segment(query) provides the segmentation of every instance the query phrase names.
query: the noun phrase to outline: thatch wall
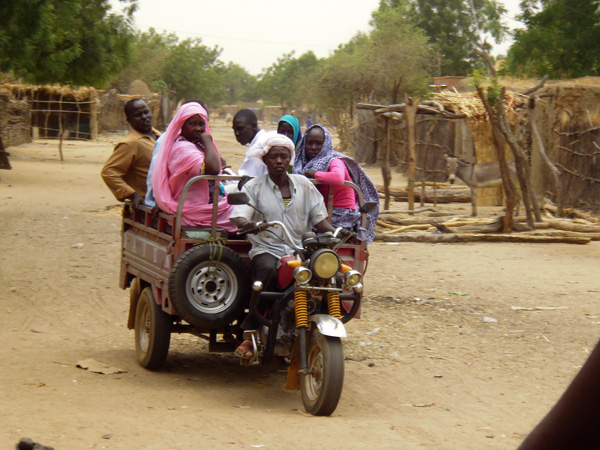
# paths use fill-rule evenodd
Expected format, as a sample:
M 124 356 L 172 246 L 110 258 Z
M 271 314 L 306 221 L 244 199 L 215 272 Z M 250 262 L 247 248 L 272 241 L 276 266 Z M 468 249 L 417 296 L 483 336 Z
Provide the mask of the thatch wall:
M 584 78 L 582 79 L 549 83 L 540 93 L 542 100 L 538 102 L 535 111 L 535 120 L 541 134 L 547 154 L 561 172 L 564 206 L 600 212 L 600 78 Z M 549 171 L 540 156 L 537 144 L 534 139 L 533 143 L 532 162 L 533 181 L 539 196 L 546 195 L 556 201 L 556 189 Z
M 153 115 L 154 121 L 154 126 L 161 126 L 156 122 L 161 116 L 161 104 L 162 100 L 160 94 L 153 94 L 149 96 L 130 95 L 118 94 L 114 88 L 100 95 L 99 103 L 100 103 L 99 109 L 98 124 L 99 132 L 124 132 L 129 130 L 129 126 L 126 120 L 124 109 L 126 103 L 130 100 L 136 98 L 140 98 L 147 103 Z
M 562 173 L 563 206 L 600 211 L 600 78 L 587 78 L 575 80 L 548 82 L 544 88 L 535 93 L 539 96 L 534 113 L 534 120 L 540 132 L 543 144 L 550 159 Z M 417 115 L 416 180 L 439 181 L 445 180 L 443 153 L 455 154 L 468 162 L 488 162 L 497 160 L 491 127 L 484 112 L 472 93 L 461 94 L 455 93 L 465 100 L 446 101 L 442 104 L 446 111 L 466 113 L 468 119 L 450 119 L 422 114 Z M 523 95 L 508 91 L 506 106 L 512 128 L 531 164 L 532 184 L 540 205 L 544 196 L 557 200 L 556 190 L 550 170 L 542 159 L 539 147 L 534 139 L 523 109 L 526 99 Z M 357 134 L 354 138 L 355 155 L 359 161 L 369 163 L 380 162 L 382 148 L 386 138 L 385 119 L 369 110 L 362 109 L 357 116 L 359 122 L 354 128 Z M 407 169 L 407 158 L 405 121 L 389 118 L 391 143 L 390 163 L 404 174 Z M 501 188 L 479 189 L 479 205 L 501 205 L 504 197 Z M 506 145 L 505 154 L 508 161 L 513 160 L 512 151 Z
M 96 118 L 97 108 L 97 91 L 93 88 L 83 88 L 75 90 L 65 86 L 55 86 L 15 85 L 5 84 L 0 86 L 0 92 L 14 100 L 26 101 L 30 107 L 30 123 L 31 129 L 29 133 L 35 137 L 46 138 L 58 138 L 67 131 L 69 139 L 95 139 L 97 134 Z
M 29 103 L 26 101 L 15 100 L 4 94 L 0 94 L 0 131 L 2 140 L 5 147 L 14 146 L 24 143 L 31 142 L 31 116 Z

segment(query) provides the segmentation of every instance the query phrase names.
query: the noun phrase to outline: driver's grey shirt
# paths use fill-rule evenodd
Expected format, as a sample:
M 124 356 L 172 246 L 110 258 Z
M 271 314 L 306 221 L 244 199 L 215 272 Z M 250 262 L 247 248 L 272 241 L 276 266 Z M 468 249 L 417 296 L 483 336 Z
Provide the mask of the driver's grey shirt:
M 285 224 L 293 239 L 296 246 L 300 246 L 302 234 L 311 230 L 313 226 L 327 218 L 327 212 L 323 198 L 312 182 L 302 175 L 288 175 L 292 197 L 288 205 L 284 205 L 282 195 L 277 185 L 265 174 L 251 180 L 243 186 L 242 191 L 247 193 L 250 203 L 264 213 L 264 217 L 248 205 L 235 205 L 230 218 L 243 218 L 249 221 L 279 221 Z M 252 244 L 252 248 L 249 254 L 251 258 L 262 253 L 270 253 L 278 258 L 293 253 L 292 249 L 281 242 L 275 235 L 285 239 L 280 227 L 273 227 L 258 234 L 248 235 L 248 239 Z

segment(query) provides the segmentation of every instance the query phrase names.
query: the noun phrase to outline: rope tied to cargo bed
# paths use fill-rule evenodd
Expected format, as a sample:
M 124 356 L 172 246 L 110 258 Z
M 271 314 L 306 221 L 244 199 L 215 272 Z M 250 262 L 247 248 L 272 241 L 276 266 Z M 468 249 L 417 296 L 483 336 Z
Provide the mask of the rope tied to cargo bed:
M 204 245 L 208 244 L 209 248 L 209 261 L 216 261 L 215 265 L 210 265 L 208 272 L 212 278 L 211 282 L 213 281 L 223 254 L 224 243 L 224 239 L 218 237 L 214 238 L 209 238 L 205 239 L 197 244 L 195 245 Z

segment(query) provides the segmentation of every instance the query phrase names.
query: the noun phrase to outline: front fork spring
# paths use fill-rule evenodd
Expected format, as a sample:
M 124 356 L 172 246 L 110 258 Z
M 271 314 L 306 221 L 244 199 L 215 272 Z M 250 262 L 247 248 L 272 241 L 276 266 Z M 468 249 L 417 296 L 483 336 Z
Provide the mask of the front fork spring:
M 294 301 L 296 324 L 297 328 L 303 327 L 308 328 L 308 314 L 307 295 L 306 291 L 295 290 L 294 293 Z
M 329 292 L 327 295 L 327 299 L 328 309 L 329 315 L 341 321 L 341 316 L 340 303 L 339 294 L 336 292 Z

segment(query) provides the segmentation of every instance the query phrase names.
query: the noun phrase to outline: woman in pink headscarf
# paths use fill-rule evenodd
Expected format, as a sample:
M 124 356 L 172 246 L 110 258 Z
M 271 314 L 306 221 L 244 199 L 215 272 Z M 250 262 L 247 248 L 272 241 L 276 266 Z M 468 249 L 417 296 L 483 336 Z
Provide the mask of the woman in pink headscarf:
M 157 158 L 156 164 L 152 177 L 152 185 L 156 201 L 161 210 L 171 214 L 176 214 L 180 197 L 188 180 L 198 175 L 218 175 L 221 171 L 220 155 L 212 139 L 206 110 L 197 103 L 188 103 L 181 106 L 175 115 L 164 134 L 164 143 Z M 187 226 L 210 226 L 212 221 L 212 196 L 208 181 L 195 182 L 188 191 L 182 213 L 182 225 Z M 227 204 L 226 196 L 221 196 L 218 203 L 217 225 L 232 233 L 237 230 L 229 220 L 232 207 Z

